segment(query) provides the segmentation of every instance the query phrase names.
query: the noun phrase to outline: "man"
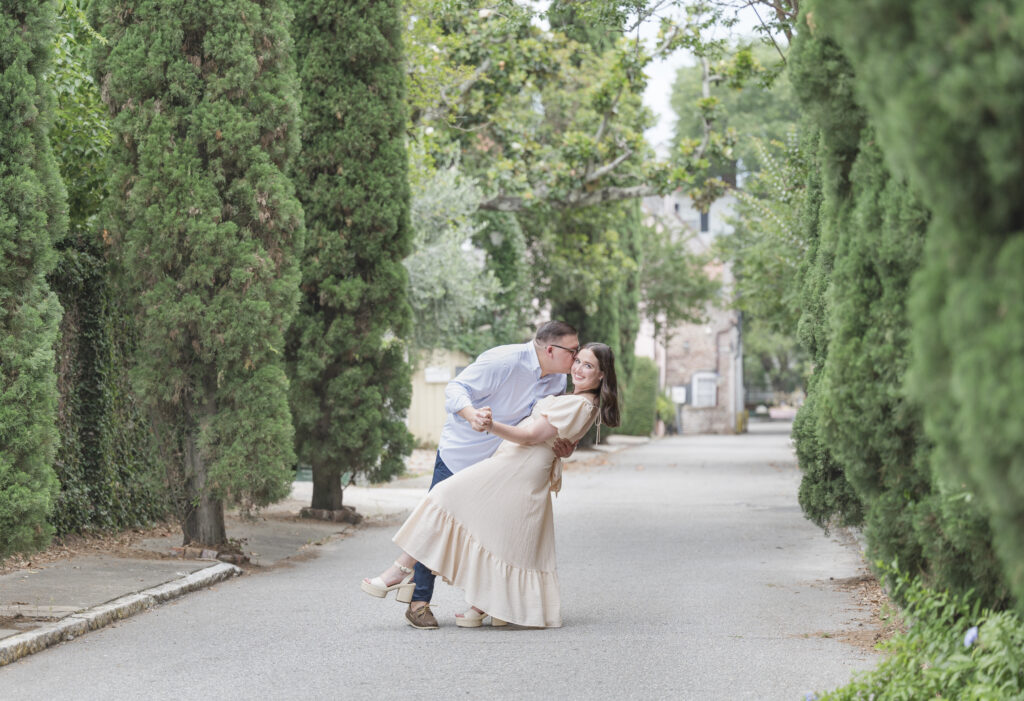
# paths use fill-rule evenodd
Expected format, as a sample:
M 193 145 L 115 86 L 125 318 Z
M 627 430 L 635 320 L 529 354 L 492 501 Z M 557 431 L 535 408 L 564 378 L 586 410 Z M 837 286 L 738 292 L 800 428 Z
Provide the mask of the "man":
M 564 393 L 566 386 L 566 377 L 579 350 L 578 334 L 572 326 L 560 321 L 549 321 L 539 327 L 532 342 L 501 346 L 486 351 L 447 384 L 445 409 L 448 414 L 440 439 L 431 488 L 453 474 L 489 457 L 498 449 L 501 439 L 485 432 L 492 420 L 514 425 L 529 416 L 536 401 L 543 397 Z M 435 578 L 427 568 L 417 562 L 414 569 L 415 590 L 405 617 L 413 627 L 432 630 L 439 626 L 429 607 Z M 553 447 L 559 458 L 569 457 L 576 445 L 559 438 Z

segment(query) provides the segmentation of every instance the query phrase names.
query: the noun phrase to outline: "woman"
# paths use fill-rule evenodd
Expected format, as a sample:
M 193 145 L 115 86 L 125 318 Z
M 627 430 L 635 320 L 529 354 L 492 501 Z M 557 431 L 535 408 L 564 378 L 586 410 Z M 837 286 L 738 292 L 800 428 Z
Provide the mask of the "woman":
M 418 561 L 441 575 L 448 582 L 465 590 L 471 609 L 455 618 L 460 627 L 478 627 L 489 614 L 493 625 L 515 624 L 536 627 L 559 627 L 561 623 L 550 490 L 557 492 L 561 485 L 561 465 L 551 449 L 556 438 L 578 441 L 595 421 L 614 427 L 620 422 L 613 352 L 606 344 L 590 343 L 581 348 L 572 366 L 573 394 L 546 397 L 537 403 L 530 416 L 515 426 L 492 422 L 484 429 L 504 439 L 494 455 L 434 486 L 392 539 L 404 549 L 401 557 L 377 578 L 363 580 L 362 589 L 378 597 L 394 590 L 399 601 L 411 599 L 413 585 L 409 581 L 412 566 Z

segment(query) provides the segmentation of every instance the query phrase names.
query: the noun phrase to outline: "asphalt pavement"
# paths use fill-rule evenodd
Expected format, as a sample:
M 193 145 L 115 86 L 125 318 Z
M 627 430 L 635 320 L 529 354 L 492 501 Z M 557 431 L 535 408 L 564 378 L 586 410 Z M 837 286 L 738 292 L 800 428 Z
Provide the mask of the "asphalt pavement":
M 843 632 L 866 624 L 869 614 L 852 595 L 832 583 L 864 573 L 857 545 L 825 534 L 804 519 L 796 502 L 798 479 L 785 423 L 754 424 L 746 436 L 665 437 L 610 453 L 583 453 L 567 469 L 555 509 L 564 627 L 556 629 L 457 629 L 451 616 L 465 607 L 459 592 L 440 584 L 434 601 L 442 629 L 420 632 L 405 625 L 400 604 L 365 596 L 358 588 L 359 579 L 381 570 L 397 552 L 389 540 L 402 515 L 425 491 L 428 473 L 381 488 L 350 488 L 345 499 L 371 518 L 358 527 L 298 520 L 288 511 L 303 503 L 309 486 L 297 485 L 294 500 L 247 527 L 243 542 L 259 564 L 238 578 L 234 566 L 213 561 L 149 559 L 115 563 L 74 558 L 34 571 L 0 576 L 0 607 L 32 607 L 55 618 L 32 629 L 71 625 L 29 656 L 12 653 L 12 642 L 33 632 L 15 629 L 0 640 L 0 655 L 12 656 L 0 670 L 0 699 L 240 698 L 369 699 L 412 694 L 427 698 L 794 699 L 845 683 L 853 671 L 874 666 L 878 654 L 841 642 Z M 111 605 L 129 600 L 140 615 L 127 618 L 109 613 Z M 154 541 L 154 552 L 172 544 Z

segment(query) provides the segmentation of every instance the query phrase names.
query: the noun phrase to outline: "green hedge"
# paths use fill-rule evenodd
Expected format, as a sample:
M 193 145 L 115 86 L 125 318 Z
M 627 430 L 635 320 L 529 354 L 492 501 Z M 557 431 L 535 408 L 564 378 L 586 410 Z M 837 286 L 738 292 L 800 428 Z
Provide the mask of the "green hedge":
M 68 194 L 70 229 L 58 244 L 58 264 L 48 277 L 64 309 L 57 355 L 60 443 L 53 463 L 61 485 L 51 520 L 58 534 L 139 526 L 169 514 L 164 469 L 153 452 L 148 428 L 128 381 L 135 326 L 112 282 L 116 268 L 108 263 L 96 219 L 104 198 L 106 157 L 110 144 L 110 118 L 85 64 L 86 52 L 95 39 L 75 17 L 62 16 L 56 39 L 56 66 L 47 76 L 56 93 L 55 120 L 49 136 Z
M 913 279 L 920 269 L 930 214 L 905 179 L 893 174 L 878 143 L 877 132 L 856 94 L 857 76 L 844 51 L 817 26 L 814 32 L 805 27 L 794 42 L 790 64 L 794 85 L 820 135 L 807 191 L 821 191 L 804 221 L 809 253 L 802 275 L 803 305 L 799 337 L 814 359 L 814 371 L 807 384 L 807 399 L 793 427 L 798 459 L 804 474 L 799 498 L 806 514 L 821 525 L 846 524 L 863 526 L 870 557 L 887 561 L 895 558 L 936 586 L 962 592 L 972 589 L 985 602 L 998 605 L 1006 602 L 1007 589 L 993 553 L 984 510 L 931 468 L 933 444 L 925 432 L 922 405 L 907 393 L 907 377 L 914 360 L 911 338 L 914 318 L 906 309 Z
M 1024 114 L 1024 35 L 1015 30 L 1024 24 L 1024 4 L 1010 0 L 930 2 L 926 0 L 880 0 L 867 5 L 851 0 L 815 2 L 814 19 L 823 31 L 832 32 L 857 71 L 857 87 L 878 132 L 878 141 L 890 165 L 911 184 L 932 216 L 910 304 L 913 358 L 907 387 L 922 409 L 925 432 L 935 446 L 929 465 L 952 499 L 979 501 L 992 528 L 994 542 L 1015 596 L 1024 603 L 1024 413 L 1024 199 L 1020 196 L 1024 173 L 1024 132 L 1019 128 Z
M 643 357 L 637 357 L 634 362 L 634 372 L 621 398 L 622 404 L 622 423 L 614 432 L 622 435 L 649 436 L 654 431 L 657 414 L 657 404 L 659 389 L 659 371 L 653 360 Z

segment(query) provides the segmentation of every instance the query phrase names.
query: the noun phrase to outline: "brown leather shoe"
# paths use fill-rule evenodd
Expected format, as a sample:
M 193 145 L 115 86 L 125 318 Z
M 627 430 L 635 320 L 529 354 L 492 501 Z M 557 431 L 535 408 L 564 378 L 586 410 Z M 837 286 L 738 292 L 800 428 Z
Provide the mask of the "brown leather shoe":
M 411 605 L 407 610 L 405 615 L 409 624 L 418 629 L 436 629 L 439 627 L 436 618 L 430 610 L 430 605 L 428 604 L 414 610 Z

